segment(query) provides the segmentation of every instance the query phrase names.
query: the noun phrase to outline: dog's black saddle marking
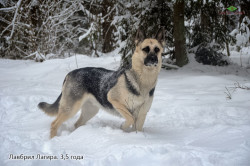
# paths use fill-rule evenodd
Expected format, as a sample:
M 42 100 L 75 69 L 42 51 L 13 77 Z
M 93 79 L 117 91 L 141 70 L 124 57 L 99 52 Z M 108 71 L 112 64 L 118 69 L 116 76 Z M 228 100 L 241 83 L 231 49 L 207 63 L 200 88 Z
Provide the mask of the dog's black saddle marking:
M 135 95 L 137 96 L 141 95 L 140 94 L 133 85 L 128 78 L 125 72 L 124 73 L 125 78 L 126 86 L 129 91 L 130 92 Z
M 86 91 L 91 94 L 94 95 L 97 100 L 102 106 L 106 108 L 113 109 L 113 108 L 112 104 L 108 101 L 107 96 L 107 95 L 111 88 L 115 86 L 119 78 L 124 72 L 123 68 L 117 71 L 108 70 L 103 68 L 99 68 L 87 67 L 85 68 L 77 69 L 73 71 L 68 74 L 72 79 L 72 84 L 73 82 L 75 86 L 74 88 L 77 92 L 84 91 Z M 83 92 L 82 93 L 79 94 L 83 94 Z M 80 95 L 79 98 L 81 97 Z
M 149 95 L 150 97 L 154 95 L 155 87 L 151 89 L 149 93 Z

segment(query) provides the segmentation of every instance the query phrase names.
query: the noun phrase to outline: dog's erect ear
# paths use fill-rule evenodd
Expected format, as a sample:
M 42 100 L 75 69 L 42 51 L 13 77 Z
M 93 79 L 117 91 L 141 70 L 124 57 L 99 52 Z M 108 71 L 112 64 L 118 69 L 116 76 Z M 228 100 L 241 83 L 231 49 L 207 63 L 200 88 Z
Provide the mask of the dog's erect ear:
M 136 46 L 137 45 L 145 39 L 145 33 L 144 32 L 140 30 L 140 27 L 137 31 L 135 41 Z
M 161 27 L 158 31 L 155 37 L 156 40 L 158 40 L 159 44 L 160 42 L 163 47 L 165 44 L 165 31 L 164 27 Z

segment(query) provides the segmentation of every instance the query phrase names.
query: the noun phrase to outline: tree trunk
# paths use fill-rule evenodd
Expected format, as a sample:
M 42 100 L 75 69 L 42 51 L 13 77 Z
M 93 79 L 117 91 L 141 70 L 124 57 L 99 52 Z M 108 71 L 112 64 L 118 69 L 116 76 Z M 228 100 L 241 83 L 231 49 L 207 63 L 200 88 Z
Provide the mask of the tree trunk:
M 227 55 L 230 56 L 229 44 L 226 40 L 226 45 Z
M 176 0 L 175 4 L 174 5 L 174 18 L 173 16 L 174 22 L 174 42 L 175 50 L 176 64 L 181 67 L 187 64 L 188 62 L 188 60 L 186 52 L 186 45 L 184 21 L 184 4 L 185 6 L 184 0 Z
M 103 53 L 107 53 L 112 51 L 114 47 L 113 46 L 114 42 L 113 35 L 114 26 L 112 25 L 111 24 L 111 20 L 112 20 L 114 16 L 114 12 L 110 11 L 114 6 L 114 2 L 109 0 L 104 0 L 102 4 L 102 17 L 105 17 L 102 24 L 103 36 L 103 42 L 102 51 Z

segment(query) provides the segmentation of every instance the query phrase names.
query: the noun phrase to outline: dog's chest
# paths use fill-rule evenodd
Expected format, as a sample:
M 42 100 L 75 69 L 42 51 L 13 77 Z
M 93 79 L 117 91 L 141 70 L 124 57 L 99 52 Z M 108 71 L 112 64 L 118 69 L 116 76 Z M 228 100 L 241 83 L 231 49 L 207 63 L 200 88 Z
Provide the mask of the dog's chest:
M 141 107 L 149 101 L 149 99 L 153 97 L 154 89 L 155 84 L 145 85 L 141 85 L 135 80 L 131 79 L 131 77 L 125 75 L 124 78 L 124 88 L 126 92 L 125 93 L 121 93 L 121 96 L 125 102 L 126 106 L 132 111 L 140 107 Z M 126 78 L 127 77 L 129 78 Z
M 119 102 L 119 103 L 127 108 L 132 112 L 139 109 L 139 108 L 144 106 L 147 105 L 148 101 L 152 100 L 154 89 L 156 82 L 157 81 L 146 82 L 151 84 L 140 84 L 138 80 L 133 75 L 133 73 L 126 72 L 118 78 L 118 80 L 116 84 L 113 88 L 111 88 L 108 94 L 110 98 L 114 100 Z
M 128 94 L 127 98 L 125 99 L 125 103 L 126 103 L 128 108 L 133 111 L 133 110 L 143 106 L 145 104 L 146 104 L 150 97 L 148 93 L 147 95 L 142 95 L 142 94 L 138 96 L 132 94 Z

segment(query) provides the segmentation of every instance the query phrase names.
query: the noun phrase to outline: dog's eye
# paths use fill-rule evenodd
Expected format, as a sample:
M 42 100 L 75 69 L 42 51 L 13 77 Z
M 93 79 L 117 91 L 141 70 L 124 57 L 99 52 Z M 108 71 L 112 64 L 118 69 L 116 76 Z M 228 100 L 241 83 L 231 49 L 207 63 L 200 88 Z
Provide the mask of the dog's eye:
M 154 48 L 155 53 L 157 53 L 161 50 L 157 47 Z
M 149 53 L 150 49 L 148 46 L 142 49 L 142 50 L 146 52 L 147 53 Z

